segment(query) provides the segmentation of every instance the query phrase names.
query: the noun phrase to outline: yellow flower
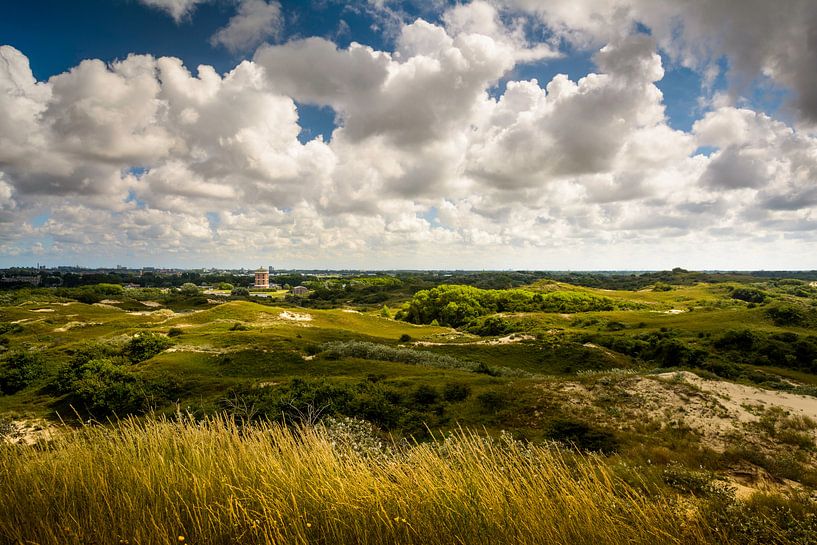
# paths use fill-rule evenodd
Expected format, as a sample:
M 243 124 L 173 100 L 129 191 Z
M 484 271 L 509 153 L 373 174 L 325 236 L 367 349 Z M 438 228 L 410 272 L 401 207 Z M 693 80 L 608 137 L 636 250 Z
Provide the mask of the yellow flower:
M 185 541 L 185 537 L 181 535 L 178 536 L 178 541 L 179 543 L 183 543 Z
M 306 524 L 307 528 L 311 528 L 312 526 L 312 524 L 308 522 Z

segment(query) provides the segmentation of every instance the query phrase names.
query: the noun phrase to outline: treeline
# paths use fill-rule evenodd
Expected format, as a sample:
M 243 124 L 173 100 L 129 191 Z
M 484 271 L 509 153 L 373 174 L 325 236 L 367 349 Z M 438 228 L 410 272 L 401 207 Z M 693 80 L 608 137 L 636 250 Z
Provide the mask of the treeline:
M 596 311 L 607 311 L 622 308 L 632 308 L 632 304 L 620 303 L 610 298 L 580 291 L 561 290 L 543 293 L 522 289 L 494 290 L 486 290 L 464 285 L 442 285 L 432 289 L 420 291 L 396 314 L 395 318 L 417 324 L 436 324 L 454 327 L 466 325 L 486 315 L 504 312 L 553 312 L 570 313 Z
M 702 272 L 690 271 L 680 268 L 676 268 L 669 271 L 643 272 L 635 272 L 627 274 L 612 272 L 557 272 L 544 274 L 542 277 L 576 285 L 603 289 L 626 290 L 639 290 L 658 284 L 662 284 L 686 286 L 702 283 L 724 283 L 728 282 L 745 283 L 754 283 L 775 280 L 803 283 L 817 280 L 817 271 L 762 271 L 740 272 Z

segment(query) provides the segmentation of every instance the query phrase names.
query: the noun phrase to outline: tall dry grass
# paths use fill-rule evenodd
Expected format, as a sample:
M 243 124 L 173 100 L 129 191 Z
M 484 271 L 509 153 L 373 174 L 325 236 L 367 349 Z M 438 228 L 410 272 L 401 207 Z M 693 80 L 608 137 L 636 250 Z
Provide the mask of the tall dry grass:
M 187 544 L 257 543 L 272 544 L 320 543 L 325 544 L 490 544 L 515 543 L 619 545 L 623 544 L 702 543 L 714 540 L 693 509 L 683 508 L 669 496 L 647 497 L 616 478 L 600 459 L 508 442 L 504 444 L 464 433 L 438 443 L 415 445 L 389 454 L 341 441 L 323 428 L 291 429 L 275 424 L 240 427 L 224 417 L 205 421 L 129 420 L 110 426 L 91 426 L 64 434 L 43 448 L 0 446 L 0 541 L 10 543 L 178 544 L 181 535 Z

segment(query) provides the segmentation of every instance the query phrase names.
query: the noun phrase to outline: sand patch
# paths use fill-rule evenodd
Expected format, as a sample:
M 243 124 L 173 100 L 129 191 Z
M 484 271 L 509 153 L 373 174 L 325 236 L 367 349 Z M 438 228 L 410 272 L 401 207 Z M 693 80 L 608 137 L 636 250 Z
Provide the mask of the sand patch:
M 114 310 L 122 312 L 125 312 L 121 308 L 114 306 L 110 304 L 99 302 L 101 303 L 94 303 L 92 306 Z
M 66 332 L 73 329 L 95 326 L 99 325 L 103 325 L 102 322 L 89 322 L 71 321 L 60 327 L 53 330 L 55 332 Z
M 535 340 L 535 336 L 524 334 L 512 334 L 507 336 L 493 339 L 478 341 L 471 344 L 484 345 L 505 345 L 518 343 L 533 340 Z
M 104 299 L 100 301 L 101 304 L 110 305 L 122 304 L 122 301 L 115 300 L 111 299 Z
M 50 308 L 40 308 L 38 309 L 33 309 L 29 310 L 32 312 L 39 313 L 51 313 L 55 312 L 55 310 Z
M 10 421 L 10 429 L 7 434 L 0 436 L 0 441 L 4 441 L 11 444 L 33 445 L 41 441 L 47 441 L 53 439 L 58 431 L 56 426 L 42 419 L 21 419 Z
M 161 303 L 154 301 L 141 301 L 141 304 L 147 307 L 154 308 L 161 307 L 162 305 Z
M 222 354 L 230 352 L 240 351 L 241 347 L 233 349 L 218 348 L 207 345 L 186 345 L 178 344 L 165 350 L 165 352 L 170 353 L 178 352 L 191 353 L 214 354 Z
M 168 319 L 178 316 L 178 314 L 169 309 L 158 309 L 160 310 L 148 311 L 140 311 L 128 312 L 128 314 L 136 316 L 163 316 Z
M 462 339 L 468 337 L 455 335 L 443 335 L 450 342 L 424 341 L 416 341 L 412 344 L 416 346 L 448 346 L 455 345 L 459 346 L 470 345 L 506 345 L 518 343 L 526 341 L 535 340 L 535 336 L 524 334 L 510 334 L 510 335 L 498 338 L 477 340 L 461 342 Z
M 705 380 L 692 373 L 683 371 L 647 376 L 627 376 L 623 374 L 601 378 L 593 383 L 564 382 L 544 383 L 540 386 L 567 407 L 599 422 L 607 421 L 618 428 L 635 430 L 646 422 L 655 421 L 662 426 L 687 427 L 698 436 L 704 445 L 721 452 L 734 443 L 737 436 L 757 447 L 770 451 L 784 447 L 761 434 L 756 424 L 767 410 L 781 410 L 794 417 L 806 417 L 817 421 L 817 398 L 738 384 L 720 380 Z M 815 430 L 810 430 L 811 437 L 817 437 Z
M 287 311 L 282 311 L 278 316 L 280 319 L 289 321 L 304 322 L 312 321 L 313 317 L 309 314 L 305 313 L 299 313 Z

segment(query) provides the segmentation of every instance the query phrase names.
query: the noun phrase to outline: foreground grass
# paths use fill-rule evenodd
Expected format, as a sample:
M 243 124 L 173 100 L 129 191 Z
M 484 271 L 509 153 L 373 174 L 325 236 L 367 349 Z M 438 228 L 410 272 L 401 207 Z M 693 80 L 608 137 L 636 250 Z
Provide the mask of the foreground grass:
M 465 433 L 441 442 L 385 451 L 372 444 L 349 441 L 323 427 L 294 430 L 272 424 L 243 429 L 224 419 L 202 422 L 126 421 L 111 427 L 93 426 L 64 434 L 44 448 L 0 446 L 0 541 L 7 543 L 169 543 L 181 538 L 192 544 L 247 543 L 567 543 L 699 543 L 720 541 L 710 534 L 694 508 L 681 506 L 672 496 L 645 495 L 615 477 L 602 460 L 508 442 L 496 442 Z

